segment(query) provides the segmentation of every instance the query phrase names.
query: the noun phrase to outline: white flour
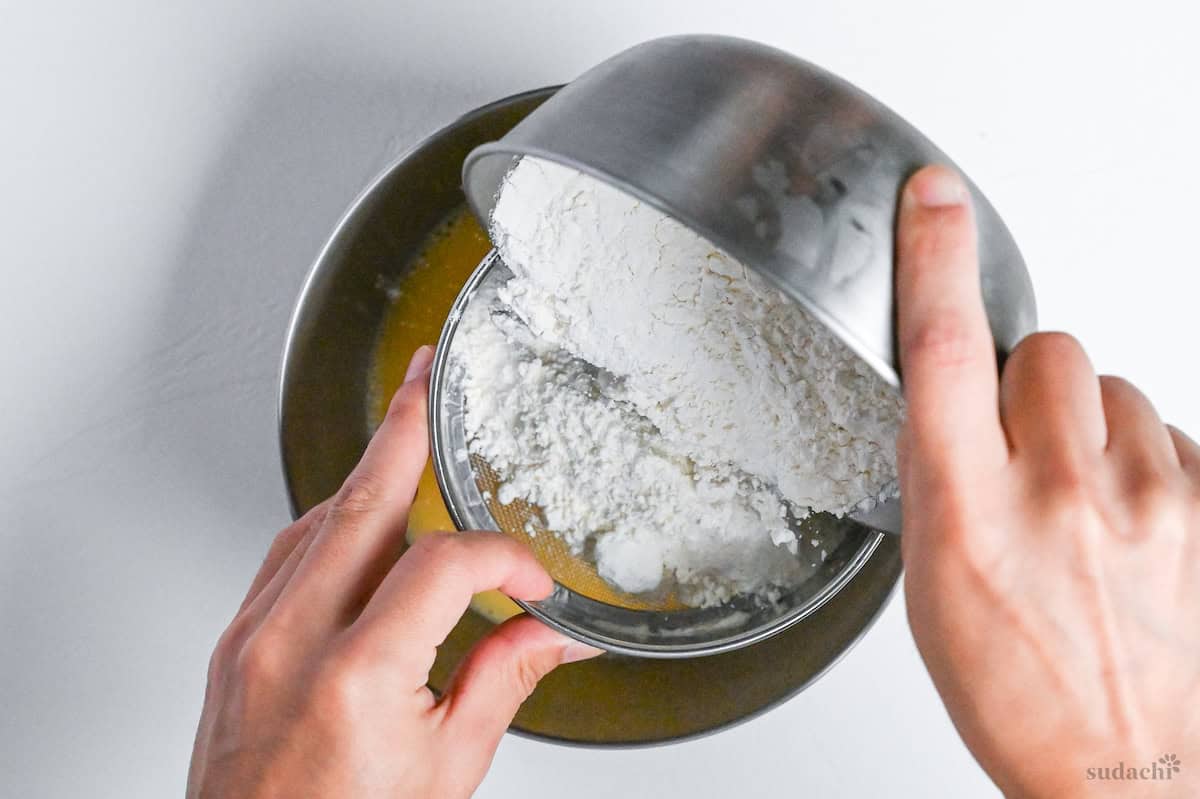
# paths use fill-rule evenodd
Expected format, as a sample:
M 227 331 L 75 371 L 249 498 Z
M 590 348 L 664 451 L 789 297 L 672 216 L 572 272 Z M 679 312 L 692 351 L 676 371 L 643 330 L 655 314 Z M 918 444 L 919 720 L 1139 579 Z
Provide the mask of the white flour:
M 895 493 L 894 438 L 904 411 L 899 395 L 802 309 L 745 267 L 666 215 L 587 175 L 527 156 L 507 176 L 492 217 L 491 236 L 515 276 L 487 302 L 475 302 L 462 321 L 455 347 L 465 353 L 466 430 L 471 451 L 485 458 L 503 478 L 502 501 L 521 497 L 542 508 L 547 523 L 579 554 L 592 538 L 600 575 L 627 592 L 654 590 L 665 576 L 677 581 L 691 603 L 714 604 L 736 593 L 766 593 L 795 582 L 814 566 L 818 546 L 800 548 L 787 520 L 815 510 L 843 514 Z

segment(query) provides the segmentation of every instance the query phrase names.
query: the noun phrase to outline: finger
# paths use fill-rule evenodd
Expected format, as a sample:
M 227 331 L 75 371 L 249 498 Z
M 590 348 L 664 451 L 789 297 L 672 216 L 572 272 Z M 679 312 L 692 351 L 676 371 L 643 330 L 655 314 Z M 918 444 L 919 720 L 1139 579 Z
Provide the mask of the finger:
M 433 650 L 440 645 L 466 609 L 473 594 L 496 588 L 511 597 L 526 600 L 544 599 L 553 589 L 553 580 L 525 546 L 496 532 L 437 533 L 419 539 L 392 568 L 348 633 L 381 657 L 393 657 L 397 671 L 416 687 L 424 685 Z
M 298 543 L 315 527 L 319 527 L 328 508 L 328 500 L 313 507 L 292 524 L 279 533 L 274 540 L 239 609 L 239 613 L 246 608 L 272 579 L 282 565 L 294 551 Z
M 962 180 L 948 167 L 932 166 L 918 171 L 906 184 L 900 204 L 897 238 L 896 284 L 900 353 L 909 435 L 905 438 L 923 469 L 940 471 L 949 476 L 962 474 L 981 461 L 1001 462 L 1008 457 L 997 410 L 997 375 L 994 346 L 983 303 L 976 249 L 976 232 L 968 191 Z
M 1106 453 L 1119 459 L 1122 471 L 1132 472 L 1139 476 L 1152 477 L 1168 475 L 1177 471 L 1180 463 L 1172 437 L 1149 399 L 1135 386 L 1122 378 L 1107 375 L 1099 377 L 1100 389 L 1107 429 Z
M 480 641 L 457 668 L 446 691 L 434 712 L 439 716 L 440 728 L 449 741 L 473 740 L 481 743 L 479 747 L 457 747 L 474 762 L 460 764 L 468 771 L 486 770 L 496 746 L 522 704 L 532 693 L 541 679 L 559 665 L 601 655 L 603 651 L 564 636 L 531 617 L 522 615 L 505 622 Z
M 1064 468 L 1084 468 L 1096 460 L 1106 446 L 1107 430 L 1099 380 L 1085 351 L 1073 337 L 1063 333 L 1036 333 L 1022 340 L 1007 359 L 1001 379 L 1001 413 L 1009 441 L 1014 452 L 1031 456 L 1053 470 Z
M 316 518 L 308 526 L 302 538 L 298 541 L 267 583 L 248 602 L 244 603 L 223 635 L 226 648 L 238 653 L 245 642 L 261 628 L 263 621 L 274 606 L 283 589 L 287 584 L 320 528 L 320 519 Z
M 303 538 L 296 545 L 272 578 L 246 607 L 240 613 L 243 626 L 249 634 L 259 627 L 262 621 L 271 610 L 298 567 L 320 529 L 320 523 L 310 526 Z
M 1200 486 L 1200 446 L 1184 432 L 1169 424 L 1167 428 L 1173 441 L 1180 464 L 1187 475 Z
M 361 459 L 331 502 L 324 522 L 272 612 L 284 614 L 300 613 L 311 627 L 323 614 L 327 623 L 340 623 L 351 609 L 360 605 L 402 550 L 408 514 L 418 482 L 428 458 L 428 431 L 426 415 L 429 371 L 433 356 L 432 347 L 422 347 L 414 354 L 404 383 L 394 396 L 383 421 L 369 443 Z

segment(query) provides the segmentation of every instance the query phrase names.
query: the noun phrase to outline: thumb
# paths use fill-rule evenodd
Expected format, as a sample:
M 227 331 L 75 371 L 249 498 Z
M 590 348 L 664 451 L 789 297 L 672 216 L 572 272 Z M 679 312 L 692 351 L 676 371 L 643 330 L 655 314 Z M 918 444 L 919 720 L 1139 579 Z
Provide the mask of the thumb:
M 570 638 L 523 614 L 502 624 L 479 642 L 458 667 L 441 702 L 444 715 L 442 725 L 454 742 L 473 742 L 464 749 L 482 752 L 486 759 L 479 765 L 485 770 L 500 739 L 523 702 L 530 696 L 540 680 L 558 665 L 594 657 L 604 651 Z

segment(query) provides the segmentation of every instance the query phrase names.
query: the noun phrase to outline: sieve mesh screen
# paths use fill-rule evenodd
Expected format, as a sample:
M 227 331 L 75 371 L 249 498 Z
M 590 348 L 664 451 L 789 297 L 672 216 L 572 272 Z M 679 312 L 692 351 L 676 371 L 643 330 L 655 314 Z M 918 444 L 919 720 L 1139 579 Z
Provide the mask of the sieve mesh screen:
M 476 455 L 470 455 L 470 462 L 477 486 L 491 515 L 500 531 L 530 547 L 535 556 L 557 582 L 575 592 L 597 601 L 633 610 L 664 611 L 685 609 L 674 590 L 668 589 L 649 595 L 634 595 L 618 590 L 602 578 L 588 557 L 574 554 L 562 538 L 546 528 L 541 509 L 521 499 L 503 505 L 498 498 L 502 480 L 485 460 Z

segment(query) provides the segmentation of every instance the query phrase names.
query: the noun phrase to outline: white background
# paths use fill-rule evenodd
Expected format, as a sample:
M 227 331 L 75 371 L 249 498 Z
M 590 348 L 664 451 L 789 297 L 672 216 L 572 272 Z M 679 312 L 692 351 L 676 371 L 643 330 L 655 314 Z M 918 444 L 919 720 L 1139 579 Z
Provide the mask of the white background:
M 161 797 L 181 794 L 210 648 L 237 604 L 272 535 L 287 519 L 275 441 L 274 399 L 278 357 L 288 313 L 304 273 L 342 209 L 377 169 L 419 137 L 474 106 L 520 90 L 560 82 L 638 40 L 673 32 L 723 32 L 759 39 L 813 60 L 869 90 L 926 132 L 972 176 L 1007 220 L 1031 265 L 1045 327 L 1071 330 L 1085 342 L 1100 370 L 1125 374 L 1147 390 L 1166 419 L 1200 432 L 1195 185 L 1200 184 L 1196 87 L 1200 58 L 1184 3 L 1010 2 L 663 2 L 377 3 L 239 1 L 62 3 L 0 1 L 0 597 L 0 795 L 16 797 Z M 484 797 L 795 796 L 988 796 L 993 790 L 959 742 L 919 662 L 898 599 L 863 643 L 823 681 L 778 711 L 718 736 L 665 748 L 616 752 L 561 748 L 509 737 L 479 795 Z

